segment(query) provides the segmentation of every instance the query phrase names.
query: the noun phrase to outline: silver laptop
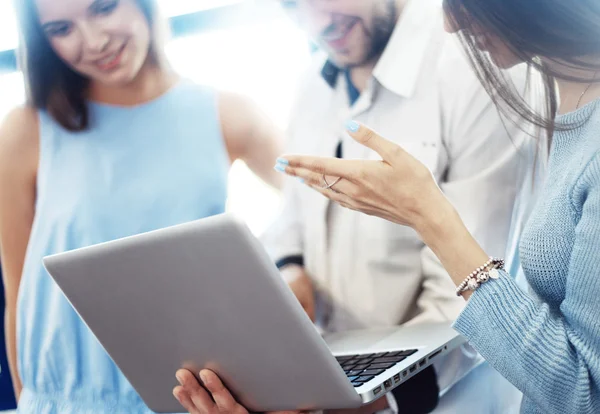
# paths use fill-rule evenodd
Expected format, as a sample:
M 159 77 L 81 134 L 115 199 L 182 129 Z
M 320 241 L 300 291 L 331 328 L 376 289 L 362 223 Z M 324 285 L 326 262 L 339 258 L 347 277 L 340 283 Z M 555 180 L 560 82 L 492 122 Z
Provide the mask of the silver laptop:
M 465 341 L 447 324 L 431 325 L 341 333 L 323 337 L 316 330 L 260 243 L 245 225 L 231 215 L 226 214 L 47 257 L 43 263 L 71 303 L 150 409 L 156 412 L 180 412 L 182 408 L 172 395 L 176 369 L 187 368 L 196 374 L 205 366 L 218 373 L 240 402 L 250 410 L 259 412 L 292 409 L 352 408 L 371 402 L 409 379 Z

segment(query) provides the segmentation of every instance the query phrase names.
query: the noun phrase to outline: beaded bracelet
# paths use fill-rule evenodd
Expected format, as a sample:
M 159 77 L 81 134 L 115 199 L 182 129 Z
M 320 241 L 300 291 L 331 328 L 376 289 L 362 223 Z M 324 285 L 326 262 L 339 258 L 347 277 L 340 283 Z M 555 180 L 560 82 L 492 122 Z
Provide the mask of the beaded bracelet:
M 502 270 L 504 267 L 504 260 L 490 257 L 490 259 L 483 265 L 474 270 L 457 288 L 456 292 L 457 296 L 461 296 L 465 292 L 469 290 L 474 291 L 482 284 L 486 282 L 490 279 L 498 279 L 499 275 L 498 270 Z

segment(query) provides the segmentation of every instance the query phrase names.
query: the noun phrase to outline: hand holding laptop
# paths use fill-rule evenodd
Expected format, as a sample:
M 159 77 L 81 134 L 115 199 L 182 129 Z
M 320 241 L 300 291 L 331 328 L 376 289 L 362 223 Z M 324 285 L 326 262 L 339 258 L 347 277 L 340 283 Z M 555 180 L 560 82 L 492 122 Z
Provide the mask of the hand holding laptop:
M 437 358 L 465 342 L 447 323 L 402 327 L 388 327 L 320 335 L 286 284 L 264 248 L 246 225 L 231 215 L 221 215 L 43 258 L 44 265 L 57 284 L 150 409 L 162 413 L 177 412 L 182 407 L 173 397 L 173 373 L 183 367 L 195 373 L 204 367 L 218 373 L 220 378 L 209 374 L 208 382 L 216 404 L 196 379 L 187 385 L 197 392 L 183 401 L 188 404 L 201 404 L 201 408 L 190 406 L 194 414 L 247 413 L 246 407 L 255 412 L 365 407 L 427 368 Z
M 189 413 L 194 414 L 219 414 L 223 413 L 234 414 L 248 414 L 248 410 L 236 401 L 217 375 L 209 370 L 203 370 L 201 374 L 204 387 L 202 387 L 195 377 L 190 371 L 181 369 L 177 372 L 176 376 L 181 385 L 174 388 L 173 393 L 176 398 Z M 332 410 L 326 412 L 329 414 L 363 414 L 377 412 L 388 408 L 387 398 L 380 398 L 380 399 L 368 405 L 356 409 L 338 410 Z M 272 412 L 267 414 L 300 414 L 300 411 L 282 411 L 280 412 Z
M 221 413 L 234 414 L 248 414 L 248 410 L 236 401 L 217 375 L 209 370 L 204 370 L 200 373 L 204 386 L 203 388 L 190 371 L 182 369 L 176 372 L 177 378 L 181 385 L 174 388 L 173 393 L 182 406 L 192 414 L 217 414 Z M 280 412 L 273 412 L 268 414 L 299 414 L 299 411 L 282 411 Z

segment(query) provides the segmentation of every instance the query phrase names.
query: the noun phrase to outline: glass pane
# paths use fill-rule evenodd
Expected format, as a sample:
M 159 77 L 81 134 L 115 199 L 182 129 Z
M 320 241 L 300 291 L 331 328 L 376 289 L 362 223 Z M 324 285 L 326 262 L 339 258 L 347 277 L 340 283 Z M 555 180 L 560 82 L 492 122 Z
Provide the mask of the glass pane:
M 0 3 L 0 51 L 14 49 L 18 43 L 18 37 L 14 12 L 12 1 L 6 0 L 2 0 Z
M 206 10 L 218 7 L 226 6 L 244 2 L 248 0 L 157 0 L 164 15 L 170 17 Z M 11 0 L 0 0 L 0 51 L 15 49 L 18 44 L 18 36 L 13 6 Z
M 244 2 L 248 0 L 158 0 L 162 11 L 166 16 L 170 17 L 206 10 L 213 8 L 225 6 Z
M 17 72 L 14 73 L 6 74 L 0 76 L 0 122 L 8 112 L 16 106 L 24 103 L 25 99 L 24 87 L 22 74 Z

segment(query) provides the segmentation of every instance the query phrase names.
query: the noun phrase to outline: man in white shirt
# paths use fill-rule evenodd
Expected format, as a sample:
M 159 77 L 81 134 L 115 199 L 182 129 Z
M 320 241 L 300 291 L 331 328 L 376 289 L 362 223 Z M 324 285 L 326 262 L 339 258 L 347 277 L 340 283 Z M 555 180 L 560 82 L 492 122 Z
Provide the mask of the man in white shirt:
M 393 140 L 427 165 L 471 232 L 486 251 L 495 256 L 504 257 L 515 198 L 528 158 L 519 151 L 528 135 L 509 120 L 502 120 L 454 39 L 443 32 L 441 0 L 279 0 L 326 52 L 317 57 L 300 90 L 289 127 L 286 152 L 360 159 L 377 159 L 377 155 L 352 140 L 345 132 L 345 122 L 351 119 L 364 123 L 388 139 Z M 325 331 L 334 331 L 456 319 L 465 302 L 453 294 L 454 285 L 436 258 L 411 229 L 341 208 L 299 182 L 288 180 L 284 192 L 284 206 L 281 215 L 263 237 L 264 243 L 309 316 Z M 415 414 L 420 412 L 503 414 L 518 412 L 520 393 L 473 352 L 467 345 L 421 373 L 372 405 L 356 410 L 356 414 L 368 414 L 378 411 Z M 205 406 L 211 405 L 204 390 L 196 384 L 195 392 L 203 394 L 189 400 L 198 413 L 213 412 Z M 510 75 L 523 82 L 526 75 L 518 69 Z M 214 400 L 229 394 L 222 387 Z M 523 93 L 534 95 L 536 91 L 523 89 Z
M 280 0 L 327 55 L 317 57 L 302 86 L 290 122 L 286 152 L 363 159 L 378 156 L 351 140 L 344 131 L 345 121 L 352 119 L 362 122 L 409 151 L 429 167 L 473 234 L 488 252 L 500 258 L 504 255 L 520 170 L 518 149 L 526 134 L 510 122 L 502 121 L 490 99 L 481 86 L 455 39 L 443 32 L 442 13 L 439 0 Z M 266 246 L 309 316 L 325 331 L 335 331 L 455 319 L 465 302 L 454 295 L 451 281 L 431 251 L 426 248 L 411 229 L 333 205 L 317 193 L 295 181 L 289 181 L 285 188 L 283 213 L 263 237 Z M 404 412 L 429 412 L 438 402 L 431 394 L 432 377 L 435 395 L 442 395 L 436 412 L 503 412 L 518 406 L 519 393 L 486 365 L 477 368 L 477 380 L 468 392 L 479 394 L 475 399 L 453 393 L 451 387 L 481 361 L 467 347 L 436 366 L 438 376 L 429 371 L 399 389 L 375 407 Z M 432 401 L 415 406 L 406 397 L 416 393 Z

